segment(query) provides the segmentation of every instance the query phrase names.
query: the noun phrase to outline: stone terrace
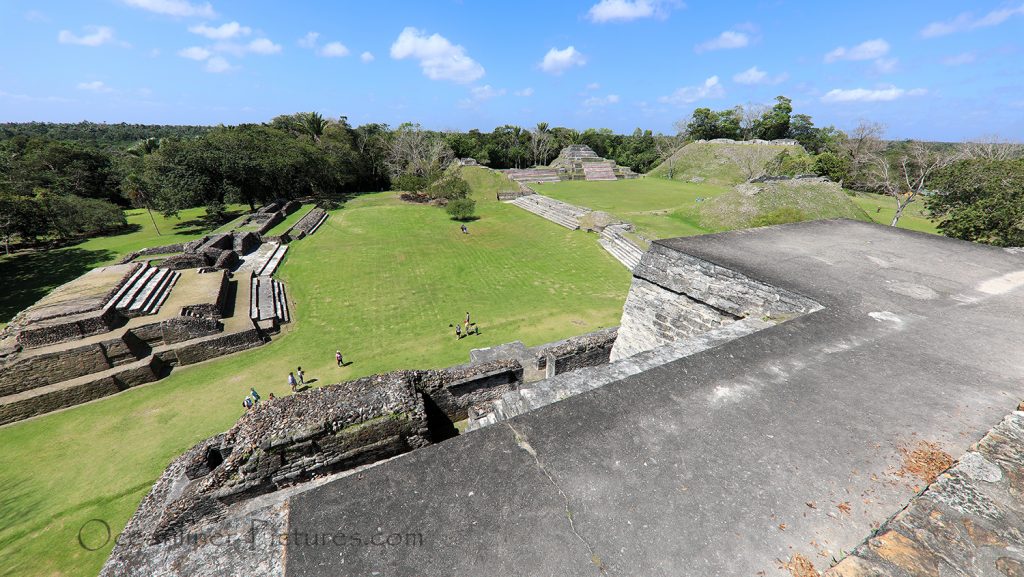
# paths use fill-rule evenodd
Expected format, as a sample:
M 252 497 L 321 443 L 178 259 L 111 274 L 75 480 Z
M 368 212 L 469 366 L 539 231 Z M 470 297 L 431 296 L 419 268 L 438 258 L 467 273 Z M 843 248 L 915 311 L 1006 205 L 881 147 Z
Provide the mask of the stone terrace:
M 508 202 L 571 230 L 579 230 L 579 218 L 590 211 L 585 209 L 538 194 L 533 194 L 514 199 Z

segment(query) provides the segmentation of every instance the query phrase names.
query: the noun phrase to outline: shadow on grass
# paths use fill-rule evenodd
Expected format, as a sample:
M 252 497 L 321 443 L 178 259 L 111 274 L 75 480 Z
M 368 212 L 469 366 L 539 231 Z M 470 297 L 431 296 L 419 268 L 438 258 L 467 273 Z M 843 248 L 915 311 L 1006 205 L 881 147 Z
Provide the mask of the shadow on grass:
M 7 554 L 15 552 L 13 543 L 24 536 L 25 529 L 14 529 L 20 525 L 24 528 L 27 521 L 36 518 L 41 505 L 41 500 L 30 492 L 27 482 L 4 479 L 0 483 L 0 528 L 4 529 L 0 537 L 0 576 L 15 575 L 27 568 L 17 566 Z
M 54 250 L 37 250 L 21 252 L 8 256 L 0 257 L 0 279 L 3 279 L 3 289 L 0 293 L 0 321 L 7 322 L 16 314 L 41 298 L 54 288 L 74 279 L 100 264 L 111 260 L 117 255 L 111 250 L 87 250 L 74 247 Z
M 216 229 L 226 223 L 237 218 L 247 211 L 238 210 L 236 211 L 225 211 L 225 221 L 218 223 L 211 223 L 203 216 L 179 222 L 173 225 L 174 234 L 191 235 L 199 236 Z

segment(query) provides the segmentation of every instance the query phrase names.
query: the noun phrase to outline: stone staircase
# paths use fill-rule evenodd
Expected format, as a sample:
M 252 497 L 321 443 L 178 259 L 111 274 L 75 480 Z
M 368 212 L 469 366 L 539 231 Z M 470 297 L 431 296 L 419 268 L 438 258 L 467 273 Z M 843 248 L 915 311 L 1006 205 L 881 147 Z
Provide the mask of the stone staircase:
M 254 321 L 276 320 L 277 323 L 285 323 L 290 321 L 290 311 L 288 306 L 284 284 L 269 277 L 258 277 L 253 277 L 251 285 L 250 318 Z
M 271 249 L 259 254 L 253 265 L 253 270 L 257 276 L 264 276 L 269 277 L 276 271 L 289 247 L 287 244 L 277 244 Z
M 773 324 L 754 318 L 746 318 L 680 342 L 647 351 L 603 365 L 585 368 L 560 374 L 507 393 L 490 405 L 490 412 L 472 411 L 467 431 L 478 429 L 525 413 L 538 408 L 600 387 L 646 371 L 684 357 L 704 351 L 771 326 Z
M 533 168 L 531 169 L 509 169 L 506 173 L 507 177 L 517 182 L 526 183 L 535 183 L 560 182 L 561 178 L 558 170 L 551 168 Z
M 571 230 L 579 229 L 579 218 L 590 211 L 538 194 L 533 194 L 514 199 L 508 202 Z
M 167 298 L 181 274 L 177 271 L 163 268 L 154 267 L 147 264 L 138 269 L 111 299 L 108 305 L 112 304 L 117 311 L 127 317 L 133 317 L 156 314 Z
M 626 226 L 613 224 L 607 226 L 602 230 L 599 242 L 603 248 L 613 255 L 618 260 L 631 271 L 638 265 L 645 251 L 630 240 L 623 233 L 627 231 Z
M 585 179 L 588 181 L 613 181 L 617 180 L 614 170 L 610 162 L 585 162 L 582 167 Z

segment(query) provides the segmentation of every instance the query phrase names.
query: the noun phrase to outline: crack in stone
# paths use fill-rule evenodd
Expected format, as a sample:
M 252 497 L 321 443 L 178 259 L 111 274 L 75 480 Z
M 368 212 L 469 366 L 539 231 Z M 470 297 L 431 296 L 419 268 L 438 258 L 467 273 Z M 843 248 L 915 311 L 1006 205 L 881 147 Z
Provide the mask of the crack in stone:
M 599 571 L 600 575 L 607 575 L 607 571 L 601 558 L 595 551 L 593 547 L 580 533 L 576 528 L 570 507 L 568 496 L 558 484 L 540 461 L 536 451 L 529 443 L 527 439 L 514 428 L 510 423 L 506 422 L 506 426 L 513 432 L 515 440 L 518 446 L 532 456 L 538 469 L 543 473 L 550 483 L 557 491 L 563 500 L 565 513 L 571 530 L 578 540 L 586 546 L 590 554 L 591 561 Z

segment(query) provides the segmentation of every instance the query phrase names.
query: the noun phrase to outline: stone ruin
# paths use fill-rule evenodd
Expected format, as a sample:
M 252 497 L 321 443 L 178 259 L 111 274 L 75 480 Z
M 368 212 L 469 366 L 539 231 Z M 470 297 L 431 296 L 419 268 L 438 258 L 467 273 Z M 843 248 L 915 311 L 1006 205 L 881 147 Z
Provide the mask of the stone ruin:
M 533 183 L 556 182 L 563 180 L 611 181 L 615 180 L 639 178 L 629 167 L 618 166 L 613 160 L 601 158 L 587 145 L 571 145 L 562 149 L 558 157 L 547 167 L 537 167 L 526 169 L 511 169 L 503 171 L 511 179 L 520 183 Z
M 258 222 L 261 230 L 269 220 L 280 219 L 301 205 L 293 202 L 273 203 L 240 220 L 230 232 L 208 235 L 194 241 L 150 248 L 127 255 L 120 264 L 97 268 L 58 288 L 19 314 L 0 333 L 0 425 L 83 403 L 165 377 L 174 367 L 187 365 L 264 344 L 291 316 L 283 283 L 271 277 L 284 258 L 288 244 L 263 242 L 259 231 L 242 230 Z M 328 217 L 324 210 L 314 207 L 283 236 L 297 239 L 316 231 Z
M 1024 563 L 1018 550 L 1024 419 L 1013 410 L 1024 393 L 1020 341 L 1006 337 L 1023 331 L 1024 263 L 1017 253 L 853 221 L 821 221 L 654 242 L 637 267 L 620 328 L 534 348 L 515 343 L 472 352 L 470 365 L 435 371 L 398 371 L 275 400 L 247 413 L 231 430 L 201 443 L 172 463 L 132 518 L 100 575 L 332 575 L 401 574 L 411 567 L 420 575 L 485 574 L 740 574 L 915 575 L 1009 575 Z M 922 476 L 916 441 L 935 441 L 961 460 Z M 417 546 L 367 547 L 367 538 L 413 533 Z M 469 415 L 471 433 L 452 437 L 451 423 Z

